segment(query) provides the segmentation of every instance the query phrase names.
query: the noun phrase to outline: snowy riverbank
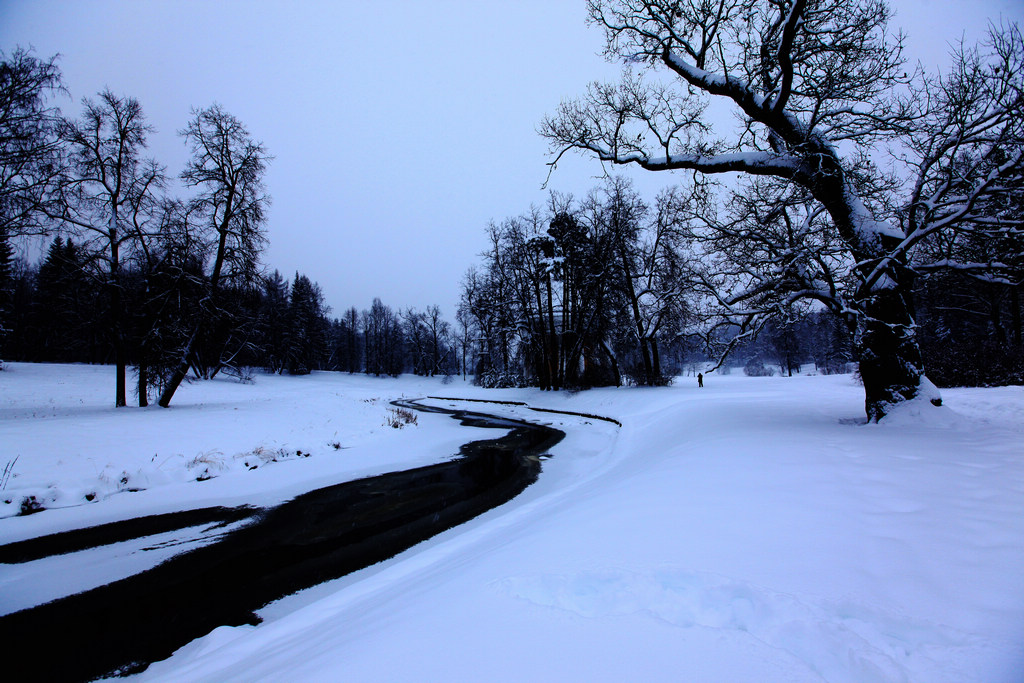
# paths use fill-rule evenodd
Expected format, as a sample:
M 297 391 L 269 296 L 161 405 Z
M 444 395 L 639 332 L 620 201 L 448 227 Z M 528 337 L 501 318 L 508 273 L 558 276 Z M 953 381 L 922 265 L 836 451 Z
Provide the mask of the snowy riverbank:
M 419 415 L 417 424 L 398 430 L 385 425 L 392 397 L 432 395 L 507 399 L 617 418 L 623 427 L 496 406 L 492 408 L 559 425 L 568 432 L 536 484 L 510 503 L 385 562 L 266 607 L 259 627 L 219 628 L 139 676 L 146 680 L 403 680 L 972 681 L 1015 682 L 1024 664 L 1024 387 L 946 390 L 946 407 L 879 425 L 862 425 L 862 390 L 848 376 L 780 378 L 708 377 L 702 390 L 689 377 L 666 389 L 603 389 L 574 394 L 516 390 L 491 391 L 419 378 L 388 380 L 319 373 L 301 379 L 258 375 L 251 386 L 220 380 L 184 386 L 173 409 L 113 409 L 111 368 L 12 364 L 0 376 L 0 465 L 18 457 L 3 499 L 36 494 L 49 511 L 0 520 L 0 543 L 138 514 L 210 505 L 269 504 L 326 483 L 446 459 L 474 434 L 443 416 Z M 31 574 L 31 567 L 0 565 L 0 596 Z

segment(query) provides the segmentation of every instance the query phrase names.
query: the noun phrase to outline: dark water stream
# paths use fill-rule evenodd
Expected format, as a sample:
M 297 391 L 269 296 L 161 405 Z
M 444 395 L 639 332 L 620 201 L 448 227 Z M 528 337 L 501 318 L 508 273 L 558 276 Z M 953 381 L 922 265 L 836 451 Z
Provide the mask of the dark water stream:
M 541 456 L 564 437 L 564 432 L 548 427 L 479 413 L 421 406 L 413 402 L 395 402 L 405 408 L 451 415 L 465 425 L 509 430 L 504 437 L 467 443 L 452 461 L 320 488 L 271 508 L 210 508 L 137 518 L 0 546 L 0 563 L 20 563 L 202 524 L 219 525 L 249 520 L 214 543 L 180 554 L 146 571 L 100 587 L 0 617 L 0 669 L 5 680 L 74 681 L 144 670 L 151 662 L 166 658 L 181 646 L 219 626 L 259 623 L 254 611 L 279 598 L 372 565 L 512 499 L 539 477 Z

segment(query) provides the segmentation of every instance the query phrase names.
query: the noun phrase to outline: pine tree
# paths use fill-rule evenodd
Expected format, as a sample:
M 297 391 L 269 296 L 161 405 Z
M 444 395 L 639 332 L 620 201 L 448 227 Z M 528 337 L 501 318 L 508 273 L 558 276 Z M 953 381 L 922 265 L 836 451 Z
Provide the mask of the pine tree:
M 276 268 L 264 281 L 263 292 L 260 311 L 260 346 L 264 365 L 268 371 L 280 374 L 284 371 L 287 357 L 287 347 L 290 288 L 289 284 Z
M 30 319 L 31 323 L 34 353 L 32 360 L 67 362 L 84 360 L 106 360 L 105 356 L 97 356 L 100 330 L 96 328 L 96 321 L 100 319 L 103 305 L 101 294 L 86 273 L 84 257 L 79 247 L 71 239 L 65 240 L 57 236 L 51 244 L 36 276 L 36 290 Z
M 321 290 L 318 285 L 312 282 L 307 276 L 297 273 L 292 286 L 288 310 L 287 347 L 287 368 L 290 374 L 307 374 L 313 370 L 320 369 L 325 353 L 327 324 Z

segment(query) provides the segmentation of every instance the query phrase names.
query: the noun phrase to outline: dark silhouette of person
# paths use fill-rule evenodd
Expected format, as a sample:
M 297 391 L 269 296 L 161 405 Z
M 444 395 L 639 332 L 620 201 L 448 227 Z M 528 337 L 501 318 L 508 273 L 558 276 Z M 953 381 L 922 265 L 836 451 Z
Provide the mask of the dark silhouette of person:
M 698 387 L 703 387 L 703 375 L 702 373 L 698 373 L 697 377 L 698 383 Z

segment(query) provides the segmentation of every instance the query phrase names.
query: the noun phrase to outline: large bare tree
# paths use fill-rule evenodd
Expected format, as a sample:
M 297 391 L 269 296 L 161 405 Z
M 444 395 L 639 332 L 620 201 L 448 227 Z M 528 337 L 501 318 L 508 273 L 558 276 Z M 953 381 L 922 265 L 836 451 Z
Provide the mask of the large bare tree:
M 65 228 L 78 233 L 99 263 L 108 316 L 108 327 L 116 369 L 115 406 L 126 406 L 126 369 L 128 358 L 125 300 L 122 268 L 126 258 L 132 255 L 149 236 L 148 232 L 152 225 L 148 219 L 155 205 L 157 192 L 165 182 L 164 169 L 153 160 L 143 156 L 151 128 L 146 122 L 140 104 L 134 98 L 118 96 L 106 89 L 94 100 L 85 98 L 83 114 L 78 120 L 62 120 L 61 133 L 67 157 L 64 173 L 59 185 L 59 201 L 49 204 L 50 217 L 61 222 Z
M 262 143 L 254 140 L 243 124 L 219 105 L 215 104 L 207 108 L 193 111 L 193 117 L 181 134 L 192 147 L 192 156 L 181 176 L 186 185 L 199 189 L 192 203 L 195 213 L 200 216 L 213 259 L 208 276 L 209 291 L 196 317 L 193 332 L 181 352 L 179 359 L 167 380 L 158 402 L 161 407 L 168 407 L 174 394 L 187 374 L 200 338 L 219 314 L 220 294 L 225 282 L 240 284 L 256 282 L 260 253 L 266 241 L 265 232 L 266 211 L 270 202 L 263 183 L 263 176 L 271 158 Z
M 574 149 L 614 164 L 632 164 L 651 171 L 690 170 L 706 175 L 732 173 L 777 181 L 776 196 L 787 197 L 781 212 L 764 211 L 771 225 L 798 224 L 818 236 L 832 234 L 848 278 L 814 279 L 793 268 L 780 283 L 841 313 L 855 329 L 868 420 L 880 420 L 897 404 L 922 395 L 940 401 L 925 376 L 912 313 L 912 252 L 923 240 L 949 230 L 1020 230 L 992 215 L 992 203 L 1022 173 L 1022 146 L 1007 144 L 1021 137 L 1021 35 L 1016 25 L 995 30 L 987 52 L 963 51 L 950 77 L 926 81 L 904 65 L 901 36 L 888 32 L 891 11 L 884 0 L 590 0 L 589 19 L 605 32 L 607 57 L 623 61 L 629 69 L 620 84 L 593 84 L 582 98 L 566 102 L 541 126 L 557 159 Z M 876 172 L 873 162 L 881 150 L 902 151 L 920 180 L 908 197 L 893 180 Z M 710 103 L 728 104 L 737 118 L 723 117 Z M 977 173 L 960 173 L 967 158 L 982 164 Z M 799 218 L 788 217 L 788 205 L 800 205 Z M 974 63 L 970 78 L 954 75 Z

